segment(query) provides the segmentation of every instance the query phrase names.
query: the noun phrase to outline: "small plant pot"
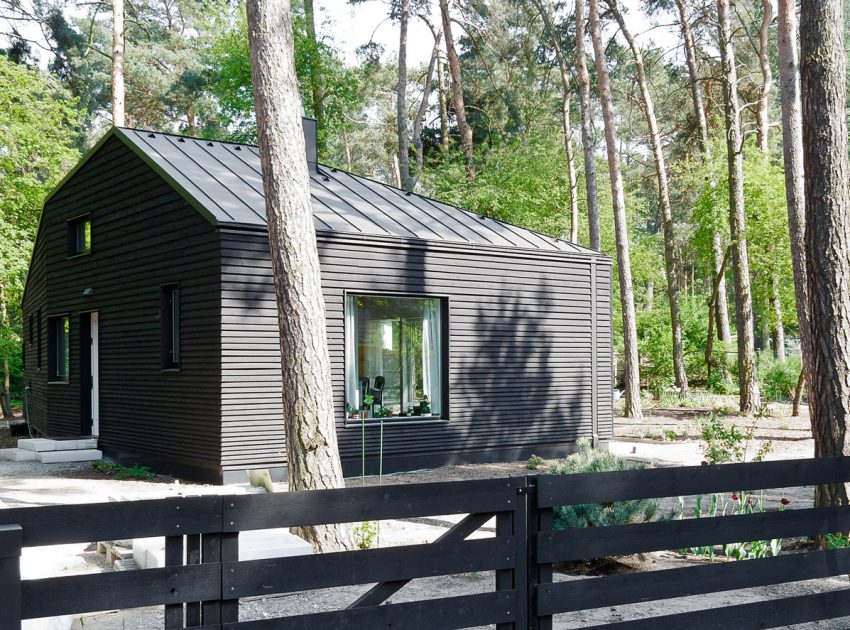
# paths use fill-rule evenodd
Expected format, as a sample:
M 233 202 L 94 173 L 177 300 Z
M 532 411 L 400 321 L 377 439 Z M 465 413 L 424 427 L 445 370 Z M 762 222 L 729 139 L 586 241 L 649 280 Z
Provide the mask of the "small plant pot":
M 370 416 L 370 412 L 367 410 L 361 410 L 360 413 L 360 417 L 363 419 L 369 419 Z

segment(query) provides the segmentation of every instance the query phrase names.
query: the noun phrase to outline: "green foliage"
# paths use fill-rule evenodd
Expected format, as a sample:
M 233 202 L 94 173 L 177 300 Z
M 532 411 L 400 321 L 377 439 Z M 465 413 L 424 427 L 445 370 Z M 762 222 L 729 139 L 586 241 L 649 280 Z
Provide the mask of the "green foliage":
M 758 358 L 758 377 L 762 394 L 766 399 L 774 401 L 783 401 L 793 398 L 802 367 L 801 356 L 788 357 L 785 361 L 776 360 L 770 352 L 761 352 Z
M 554 529 L 563 529 L 607 526 L 650 522 L 659 518 L 659 503 L 651 498 L 603 503 L 566 506 L 559 506 L 554 509 Z M 584 437 L 578 441 L 578 451 L 562 462 L 550 465 L 551 474 L 565 475 L 595 472 L 622 471 L 642 468 L 612 454 L 593 449 L 589 440 Z
M 376 541 L 378 533 L 378 525 L 377 521 L 364 521 L 354 527 L 354 533 L 355 543 L 360 550 L 372 549 Z
M 843 533 L 831 533 L 825 535 L 826 544 L 828 550 L 850 548 L 850 536 Z
M 727 428 L 715 413 L 711 413 L 700 425 L 701 438 L 705 443 L 703 448 L 706 460 L 709 464 L 742 463 L 747 461 L 747 450 L 754 437 L 754 429 L 751 427 L 745 430 L 740 429 L 734 424 Z M 767 454 L 772 450 L 772 443 L 768 441 L 763 443 L 751 460 L 755 462 L 762 461 Z
M 136 464 L 130 467 L 125 466 L 106 460 L 98 460 L 91 463 L 92 469 L 101 473 L 114 476 L 117 480 L 129 479 L 148 479 L 155 478 L 156 474 L 150 471 L 150 467 Z
M 530 470 L 537 470 L 542 465 L 544 461 L 542 457 L 533 454 L 529 458 L 526 463 L 526 468 Z

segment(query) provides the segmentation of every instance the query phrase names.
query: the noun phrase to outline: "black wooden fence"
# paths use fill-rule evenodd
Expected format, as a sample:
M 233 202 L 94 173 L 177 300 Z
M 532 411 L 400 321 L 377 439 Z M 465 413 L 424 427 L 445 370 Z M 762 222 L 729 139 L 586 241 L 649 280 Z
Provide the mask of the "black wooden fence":
M 298 493 L 194 497 L 98 504 L 5 509 L 0 512 L 0 630 L 19 628 L 22 619 L 159 605 L 165 606 L 165 628 L 246 629 L 357 628 L 460 628 L 495 624 L 498 629 L 551 628 L 554 614 L 850 574 L 850 549 L 782 554 L 778 557 L 609 576 L 597 579 L 553 582 L 553 562 L 782 537 L 802 537 L 850 530 L 850 507 L 796 509 L 735 516 L 665 521 L 645 524 L 555 531 L 552 527 L 554 506 L 850 482 L 850 457 L 809 460 L 558 476 L 544 475 L 455 482 L 400 485 Z M 238 562 L 238 533 L 246 530 L 446 515 L 467 515 L 432 544 Z M 156 536 L 166 537 L 166 568 L 20 580 L 19 559 L 23 547 Z M 617 623 L 606 628 L 767 628 L 850 615 L 850 596 L 842 590 Z M 374 585 L 344 610 L 239 622 L 239 599 L 349 585 Z M 496 584 L 491 592 L 385 604 L 412 579 L 493 570 Z M 465 539 L 495 516 L 495 537 Z

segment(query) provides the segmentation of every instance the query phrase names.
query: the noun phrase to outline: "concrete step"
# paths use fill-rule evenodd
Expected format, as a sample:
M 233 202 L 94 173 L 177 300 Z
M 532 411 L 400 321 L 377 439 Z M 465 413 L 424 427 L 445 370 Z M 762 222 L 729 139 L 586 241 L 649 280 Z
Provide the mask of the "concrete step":
M 15 461 L 31 461 L 35 460 L 36 454 L 35 452 L 19 448 L 5 448 L 0 450 L 0 459 Z
M 43 463 L 57 463 L 80 462 L 99 460 L 102 459 L 102 451 L 94 449 L 87 449 L 83 450 L 66 450 L 39 452 L 35 453 L 36 461 Z
M 19 439 L 17 444 L 18 448 L 36 452 L 46 452 L 76 450 L 88 450 L 97 448 L 97 438 L 62 439 L 37 438 Z

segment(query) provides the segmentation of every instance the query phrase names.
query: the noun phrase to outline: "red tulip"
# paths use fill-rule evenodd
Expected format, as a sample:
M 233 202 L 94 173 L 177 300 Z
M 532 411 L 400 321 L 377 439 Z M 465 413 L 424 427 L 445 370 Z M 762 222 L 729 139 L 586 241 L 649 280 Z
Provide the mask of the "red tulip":
M 734 501 L 738 501 L 739 499 L 738 495 L 734 493 L 731 496 L 731 500 Z
M 786 498 L 782 498 L 780 501 L 780 503 L 784 506 L 788 506 L 786 505 L 790 504 L 790 500 Z

